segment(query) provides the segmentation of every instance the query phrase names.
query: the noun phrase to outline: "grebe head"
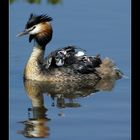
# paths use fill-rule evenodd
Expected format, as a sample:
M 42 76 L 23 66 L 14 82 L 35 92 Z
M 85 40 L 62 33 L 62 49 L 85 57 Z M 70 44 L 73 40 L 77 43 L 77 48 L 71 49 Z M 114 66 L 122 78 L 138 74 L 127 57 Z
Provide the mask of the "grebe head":
M 31 14 L 29 18 L 29 19 L 26 24 L 25 29 L 24 31 L 18 34 L 18 36 L 22 36 L 28 34 L 29 34 L 29 42 L 33 41 L 31 40 L 33 39 L 41 46 L 45 48 L 46 44 L 49 43 L 52 38 L 52 34 L 53 32 L 52 27 L 50 21 L 52 21 L 52 18 L 47 15 L 37 15 Z

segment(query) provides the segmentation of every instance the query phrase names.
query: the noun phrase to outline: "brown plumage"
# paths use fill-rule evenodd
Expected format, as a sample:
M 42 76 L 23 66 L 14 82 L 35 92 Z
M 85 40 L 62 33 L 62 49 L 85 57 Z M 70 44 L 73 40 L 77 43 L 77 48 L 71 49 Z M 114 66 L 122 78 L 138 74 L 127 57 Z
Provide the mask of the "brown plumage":
M 31 42 L 33 38 L 34 39 L 36 43 L 34 47 L 33 46 L 33 51 L 26 65 L 24 72 L 24 78 L 27 79 L 39 81 L 44 81 L 57 83 L 59 82 L 63 83 L 68 82 L 72 82 L 76 84 L 81 84 L 81 86 L 95 86 L 100 79 L 104 78 L 109 76 L 113 78 L 118 79 L 122 77 L 122 73 L 115 69 L 115 66 L 111 60 L 109 58 L 108 63 L 108 65 L 104 65 L 105 61 L 102 61 L 99 56 L 100 55 L 94 56 L 87 56 L 83 50 L 82 51 L 77 48 L 73 46 L 70 46 L 59 49 L 49 54 L 47 58 L 44 58 L 44 54 L 46 45 L 49 43 L 52 38 L 53 30 L 50 22 L 52 19 L 51 17 L 44 15 L 37 16 L 32 14 L 31 15 L 26 25 L 25 29 L 26 30 L 19 34 L 19 36 L 21 36 L 27 34 L 29 34 L 29 42 Z M 111 67 L 110 68 L 110 64 L 113 64 Z M 108 70 L 110 72 L 104 72 Z

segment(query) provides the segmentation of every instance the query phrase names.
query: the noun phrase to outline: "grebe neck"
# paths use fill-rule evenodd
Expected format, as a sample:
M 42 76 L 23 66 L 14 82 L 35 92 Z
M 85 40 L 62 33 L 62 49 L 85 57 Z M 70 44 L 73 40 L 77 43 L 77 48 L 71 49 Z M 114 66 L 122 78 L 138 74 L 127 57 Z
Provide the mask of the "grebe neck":
M 44 58 L 45 49 L 40 46 L 41 45 L 37 45 L 33 47 L 33 50 L 30 56 L 29 61 L 33 61 L 34 60 L 35 61 L 42 62 Z
M 33 79 L 37 80 L 36 79 L 40 74 L 42 70 L 42 65 L 44 58 L 45 49 L 42 49 L 42 47 L 38 45 L 37 45 L 33 47 L 33 50 L 27 63 L 24 70 L 24 78 L 27 79 Z

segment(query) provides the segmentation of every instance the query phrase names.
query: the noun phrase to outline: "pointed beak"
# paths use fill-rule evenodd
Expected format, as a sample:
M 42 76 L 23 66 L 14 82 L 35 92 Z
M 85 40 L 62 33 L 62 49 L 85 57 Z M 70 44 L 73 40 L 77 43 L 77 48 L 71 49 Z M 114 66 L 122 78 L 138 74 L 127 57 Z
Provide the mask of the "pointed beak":
M 29 29 L 25 29 L 24 31 L 16 35 L 16 37 L 19 37 L 27 34 L 31 31 Z

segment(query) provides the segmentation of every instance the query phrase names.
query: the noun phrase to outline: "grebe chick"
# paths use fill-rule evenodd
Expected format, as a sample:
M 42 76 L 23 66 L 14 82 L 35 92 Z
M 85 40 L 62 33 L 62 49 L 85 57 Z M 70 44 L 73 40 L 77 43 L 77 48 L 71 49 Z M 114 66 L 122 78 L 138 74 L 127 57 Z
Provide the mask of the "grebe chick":
M 39 81 L 58 82 L 69 82 L 80 83 L 84 82 L 84 85 L 89 85 L 93 86 L 103 77 L 101 76 L 105 77 L 104 73 L 100 71 L 100 67 L 102 64 L 102 60 L 101 60 L 99 55 L 95 56 L 89 56 L 85 55 L 85 50 L 83 50 L 74 46 L 70 45 L 66 47 L 58 49 L 53 52 L 52 52 L 45 58 L 44 59 L 44 54 L 46 45 L 50 42 L 52 38 L 53 30 L 50 21 L 52 21 L 52 18 L 47 15 L 37 15 L 31 14 L 29 19 L 25 27 L 25 30 L 19 34 L 17 35 L 20 36 L 28 34 L 29 34 L 29 42 L 30 42 L 35 39 L 35 45 L 32 52 L 30 57 L 25 67 L 24 74 L 24 78 L 27 79 Z M 109 67 L 110 71 L 118 74 L 118 71 L 115 70 L 113 65 L 113 67 Z M 109 64 L 113 62 L 109 60 Z M 121 77 L 120 74 L 118 79 Z M 103 68 L 101 66 L 102 70 L 103 72 Z

